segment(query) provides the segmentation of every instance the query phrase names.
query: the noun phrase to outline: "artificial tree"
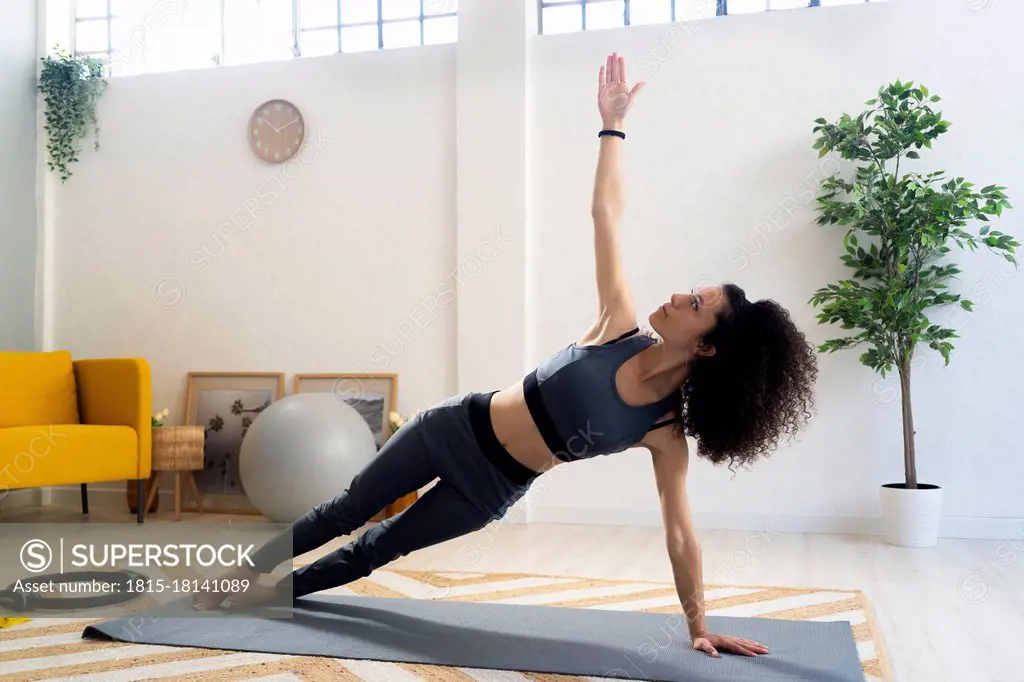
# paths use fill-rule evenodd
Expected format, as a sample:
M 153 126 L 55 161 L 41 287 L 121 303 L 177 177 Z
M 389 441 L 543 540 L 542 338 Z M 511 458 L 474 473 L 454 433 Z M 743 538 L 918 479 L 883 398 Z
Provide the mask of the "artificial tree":
M 844 114 L 834 124 L 819 117 L 813 130 L 818 135 L 813 147 L 819 150 L 819 158 L 832 151 L 854 164 L 851 181 L 836 173 L 821 180 L 817 224 L 837 224 L 845 227 L 843 263 L 853 271 L 851 277 L 818 289 L 809 301 L 820 308 L 818 323 L 840 323 L 843 329 L 860 330 L 852 335 L 820 343 L 819 352 L 831 352 L 863 345 L 867 346 L 859 361 L 884 376 L 895 368 L 899 375 L 902 410 L 905 488 L 918 488 L 911 400 L 911 361 L 921 345 L 940 353 L 948 366 L 956 331 L 928 319 L 931 308 L 958 304 L 970 312 L 973 303 L 951 289 L 950 283 L 962 270 L 954 263 L 944 260 L 954 246 L 974 250 L 981 244 L 1016 265 L 1015 250 L 1021 243 L 986 224 L 1010 206 L 1002 185 L 990 184 L 978 190 L 962 177 L 945 178 L 945 171 L 923 172 L 915 169 L 921 148 L 931 149 L 933 140 L 947 132 L 951 124 L 930 106 L 942 99 L 924 87 L 898 81 L 880 87 L 875 98 L 864 103 L 870 108 L 855 116 Z M 968 231 L 969 222 L 978 230 Z

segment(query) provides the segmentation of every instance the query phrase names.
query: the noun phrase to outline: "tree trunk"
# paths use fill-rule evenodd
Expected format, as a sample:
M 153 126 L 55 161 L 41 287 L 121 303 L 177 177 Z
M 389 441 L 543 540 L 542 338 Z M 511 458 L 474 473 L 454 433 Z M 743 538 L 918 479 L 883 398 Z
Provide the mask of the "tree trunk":
M 911 362 L 912 350 L 904 355 L 899 367 L 901 390 L 904 457 L 906 487 L 910 489 L 917 489 L 917 475 L 916 468 L 913 417 L 911 403 Z

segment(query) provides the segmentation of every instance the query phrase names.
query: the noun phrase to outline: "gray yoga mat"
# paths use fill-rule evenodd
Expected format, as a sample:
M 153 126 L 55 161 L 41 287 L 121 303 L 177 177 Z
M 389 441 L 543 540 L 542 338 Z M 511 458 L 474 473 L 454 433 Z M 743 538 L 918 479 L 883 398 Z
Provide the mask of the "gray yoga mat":
M 863 682 L 863 675 L 850 625 L 846 622 L 811 622 L 756 618 L 706 617 L 710 630 L 761 642 L 770 648 L 768 656 L 748 657 L 724 654 L 717 659 L 691 649 L 682 615 L 629 612 L 611 610 L 332 595 L 318 595 L 297 600 L 291 618 L 264 618 L 233 616 L 206 618 L 141 613 L 88 626 L 82 637 L 162 645 L 468 667 L 677 682 L 781 680 L 812 680 L 816 682 Z

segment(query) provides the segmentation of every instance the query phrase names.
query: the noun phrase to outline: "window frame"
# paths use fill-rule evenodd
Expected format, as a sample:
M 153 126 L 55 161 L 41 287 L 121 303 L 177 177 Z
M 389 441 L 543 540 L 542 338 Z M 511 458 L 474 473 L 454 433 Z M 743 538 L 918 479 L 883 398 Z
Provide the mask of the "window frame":
M 337 22 L 304 28 L 300 24 L 300 5 L 303 0 L 291 0 L 292 20 L 291 43 L 290 47 L 293 58 L 302 58 L 301 39 L 304 32 L 335 30 L 337 38 L 337 49 L 332 54 L 344 54 L 343 29 L 356 27 L 377 26 L 377 51 L 397 48 L 384 48 L 384 25 L 389 24 L 417 21 L 419 30 L 419 44 L 406 47 L 423 47 L 431 45 L 425 42 L 425 26 L 427 21 L 447 18 L 458 17 L 458 10 L 426 15 L 425 0 L 418 0 L 419 14 L 407 17 L 388 19 L 383 18 L 384 0 L 376 0 L 377 18 L 371 21 L 346 22 L 341 19 L 342 0 L 336 0 Z M 75 56 L 112 57 L 114 53 L 112 29 L 116 16 L 112 14 L 112 0 L 105 0 L 105 13 L 100 15 L 78 16 L 78 0 L 69 0 L 71 4 L 71 41 L 72 52 Z M 78 25 L 90 22 L 105 22 L 107 31 L 106 50 L 78 50 Z M 223 65 L 226 43 L 225 10 L 225 0 L 216 0 L 218 4 L 219 27 L 219 51 L 213 58 L 214 65 Z M 327 56 L 319 54 L 314 56 Z
M 582 17 L 580 33 L 586 31 L 587 6 L 616 1 L 618 0 L 537 0 L 537 23 L 539 35 L 546 35 L 543 30 L 544 24 L 543 17 L 545 8 L 564 6 L 581 6 Z M 714 0 L 716 9 L 715 16 L 728 16 L 728 0 Z M 623 16 L 624 20 L 623 27 L 630 27 L 630 0 L 622 0 L 624 4 Z M 677 22 L 677 0 L 662 0 L 670 4 L 671 23 Z M 802 8 L 786 8 L 789 9 L 805 9 L 821 7 L 821 0 L 805 0 L 808 4 Z M 782 11 L 772 8 L 772 0 L 765 0 L 766 4 L 765 12 Z M 869 4 L 872 0 L 859 0 L 864 4 Z M 849 4 L 859 4 L 856 0 Z
M 300 25 L 300 11 L 299 7 L 301 0 L 292 0 L 293 16 L 293 42 L 292 49 L 296 57 L 301 57 L 301 37 L 303 32 L 317 31 L 336 30 L 338 47 L 334 54 L 344 54 L 343 29 L 377 25 L 377 50 L 384 50 L 384 25 L 388 24 L 418 21 L 419 33 L 419 47 L 426 46 L 425 39 L 425 21 L 458 16 L 458 11 L 424 15 L 425 0 L 418 0 L 419 11 L 418 15 L 392 19 L 383 19 L 383 0 L 376 0 L 377 10 L 377 19 L 373 21 L 351 22 L 343 22 L 341 16 L 341 10 L 342 0 L 336 0 L 337 24 L 330 23 L 304 29 Z
M 112 30 L 113 16 L 111 6 L 113 0 L 105 0 L 105 12 L 101 15 L 91 15 L 80 18 L 77 11 L 77 0 L 71 0 L 71 18 L 72 22 L 71 33 L 72 52 L 75 56 L 94 57 L 102 55 L 109 57 L 113 55 Z M 106 24 L 107 33 L 106 50 L 98 51 L 78 51 L 77 44 L 78 28 L 80 24 L 102 22 Z

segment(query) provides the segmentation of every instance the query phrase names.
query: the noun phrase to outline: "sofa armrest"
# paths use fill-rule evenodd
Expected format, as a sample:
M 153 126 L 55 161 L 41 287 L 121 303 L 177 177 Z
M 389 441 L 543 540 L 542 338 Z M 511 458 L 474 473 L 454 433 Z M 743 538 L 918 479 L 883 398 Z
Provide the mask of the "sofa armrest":
M 114 358 L 110 359 L 86 359 L 73 361 L 77 391 L 80 420 L 82 424 L 127 426 L 136 429 L 139 447 L 138 478 L 147 479 L 151 474 L 152 448 L 152 392 L 150 368 L 147 362 L 140 358 Z

